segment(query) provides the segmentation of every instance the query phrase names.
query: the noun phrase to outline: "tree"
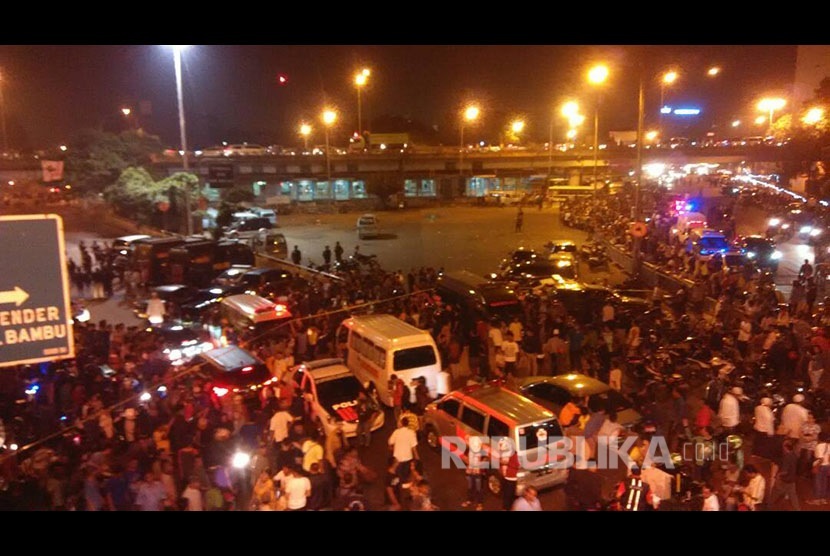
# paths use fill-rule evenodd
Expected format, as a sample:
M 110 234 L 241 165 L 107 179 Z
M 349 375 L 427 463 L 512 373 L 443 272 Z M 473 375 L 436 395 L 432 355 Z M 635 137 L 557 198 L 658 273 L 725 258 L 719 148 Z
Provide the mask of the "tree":
M 159 225 L 163 220 L 160 204 L 169 203 L 167 219 L 177 223 L 182 221 L 184 189 L 189 188 L 191 204 L 195 202 L 198 189 L 198 176 L 189 173 L 179 172 L 156 182 L 145 168 L 127 167 L 120 175 L 114 184 L 106 188 L 103 193 L 106 201 L 112 205 L 117 213 L 141 223 Z
M 401 174 L 394 172 L 381 172 L 383 173 L 373 174 L 365 179 L 367 194 L 376 196 L 385 209 L 389 196 L 397 193 L 403 191 L 403 187 Z
M 93 129 L 81 130 L 69 143 L 66 159 L 66 173 L 74 187 L 85 193 L 100 193 L 117 181 L 124 170 L 130 167 L 141 167 L 150 168 L 153 155 L 160 153 L 162 149 L 159 137 L 132 130 L 116 134 Z
M 223 196 L 223 200 L 231 204 L 237 204 L 245 202 L 252 202 L 256 199 L 251 188 L 235 187 L 226 192 Z

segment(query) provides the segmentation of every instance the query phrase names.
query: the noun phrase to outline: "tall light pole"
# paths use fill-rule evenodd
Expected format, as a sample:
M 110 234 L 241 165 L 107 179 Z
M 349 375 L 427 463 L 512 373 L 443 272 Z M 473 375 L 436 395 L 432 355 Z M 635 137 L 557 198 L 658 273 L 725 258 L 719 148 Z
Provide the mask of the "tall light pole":
M 462 167 L 463 163 L 464 145 L 464 132 L 465 122 L 473 122 L 480 116 L 480 109 L 475 105 L 469 105 L 464 110 L 462 116 L 460 128 L 460 140 L 459 163 L 459 175 L 463 177 L 463 171 Z
M 0 128 L 2 128 L 3 148 L 3 152 L 7 152 L 9 148 L 8 141 L 6 124 L 5 111 L 5 105 L 3 93 L 4 83 L 4 77 L 1 69 L 0 72 Z
M 186 129 L 184 108 L 183 101 L 182 80 L 181 59 L 182 52 L 188 45 L 174 45 L 173 47 L 175 72 L 179 120 L 181 149 L 183 153 L 183 168 L 184 172 L 189 172 L 189 166 L 187 152 Z M 190 204 L 189 184 L 184 186 L 184 201 L 185 207 L 186 229 L 187 235 L 191 235 L 193 231 Z
M 600 95 L 600 87 L 607 79 L 609 72 L 607 66 L 601 64 L 591 68 L 588 73 L 588 78 L 589 82 L 597 87 L 597 92 L 595 105 L 594 124 L 594 148 L 593 189 L 593 193 L 596 194 L 597 188 L 598 144 L 599 111 Z
M 331 181 L 330 146 L 329 129 L 335 122 L 337 118 L 337 114 L 336 111 L 330 108 L 325 108 L 322 114 L 322 120 L 324 125 L 325 133 L 326 157 L 327 176 L 330 192 L 333 192 L 333 185 Z
M 644 101 L 644 82 L 641 69 L 639 82 L 638 103 L 637 142 L 637 181 L 635 189 L 634 210 L 633 221 L 639 222 L 641 217 L 640 200 L 641 196 L 642 176 L 642 157 L 645 102 Z M 633 249 L 633 273 L 635 278 L 639 277 L 641 258 L 641 247 L 640 249 L 641 237 L 634 238 Z
M 783 108 L 786 104 L 786 100 L 782 98 L 764 98 L 759 101 L 758 106 L 759 110 L 769 113 L 768 128 L 768 135 L 772 134 L 774 119 L 774 112 Z
M 363 135 L 362 120 L 361 90 L 366 84 L 371 71 L 365 67 L 361 72 L 357 73 L 354 80 L 357 90 L 358 112 L 358 129 L 357 127 L 358 134 Z
M 672 69 L 663 74 L 660 80 L 660 104 L 659 121 L 658 126 L 661 133 L 663 132 L 662 125 L 665 91 L 666 87 L 670 86 L 678 79 L 678 73 Z
M 308 138 L 313 128 L 308 124 L 304 123 L 300 125 L 299 132 L 303 138 L 304 142 L 304 151 L 308 151 Z
M 561 108 L 561 114 L 569 120 L 570 128 L 576 127 L 573 124 L 574 119 L 578 116 L 579 110 L 578 102 L 572 101 L 566 101 Z M 548 165 L 548 178 L 552 177 L 552 161 L 553 139 L 553 119 L 551 119 L 549 134 Z

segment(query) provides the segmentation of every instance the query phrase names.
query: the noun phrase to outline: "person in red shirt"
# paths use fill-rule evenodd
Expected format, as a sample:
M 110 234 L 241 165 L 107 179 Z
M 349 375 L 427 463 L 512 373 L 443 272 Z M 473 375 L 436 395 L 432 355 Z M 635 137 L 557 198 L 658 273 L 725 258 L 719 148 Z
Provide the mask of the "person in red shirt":
M 518 473 L 520 466 L 517 452 L 510 445 L 503 446 L 499 445 L 500 456 L 500 467 L 502 498 L 503 510 L 510 511 L 515 500 L 518 477 Z
M 392 374 L 389 380 L 388 389 L 392 396 L 395 423 L 399 422 L 403 404 L 404 402 L 404 390 L 405 384 L 396 374 Z
M 699 429 L 703 427 L 710 427 L 712 423 L 712 419 L 714 416 L 714 412 L 711 407 L 707 403 L 702 403 L 700 408 L 697 412 L 695 416 L 695 429 Z

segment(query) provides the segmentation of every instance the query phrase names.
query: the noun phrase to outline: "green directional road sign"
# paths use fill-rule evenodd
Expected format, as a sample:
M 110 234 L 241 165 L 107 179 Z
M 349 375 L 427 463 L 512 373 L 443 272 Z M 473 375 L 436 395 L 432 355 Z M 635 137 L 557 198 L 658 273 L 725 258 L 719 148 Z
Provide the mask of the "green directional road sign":
M 0 216 L 0 317 L 0 367 L 28 363 L 34 363 L 74 357 L 72 322 L 62 218 L 53 214 Z

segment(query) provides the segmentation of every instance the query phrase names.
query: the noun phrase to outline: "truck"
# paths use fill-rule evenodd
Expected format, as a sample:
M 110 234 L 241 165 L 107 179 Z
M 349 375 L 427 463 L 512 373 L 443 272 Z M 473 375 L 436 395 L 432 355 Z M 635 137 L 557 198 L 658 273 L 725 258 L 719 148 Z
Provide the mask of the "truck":
M 349 148 L 350 152 L 374 152 L 397 151 L 404 152 L 412 149 L 412 142 L 409 133 L 372 133 L 366 132 L 362 135 L 355 132 L 351 138 Z

